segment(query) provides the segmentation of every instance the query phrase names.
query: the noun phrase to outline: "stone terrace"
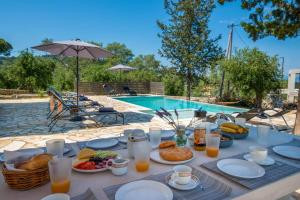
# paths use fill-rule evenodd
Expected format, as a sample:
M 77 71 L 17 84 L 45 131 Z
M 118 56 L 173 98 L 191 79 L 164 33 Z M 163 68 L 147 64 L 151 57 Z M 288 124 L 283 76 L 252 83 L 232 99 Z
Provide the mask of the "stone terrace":
M 0 153 L 4 150 L 16 150 L 22 148 L 28 148 L 45 146 L 45 141 L 52 139 L 64 139 L 68 143 L 79 141 L 84 141 L 99 138 L 111 137 L 120 135 L 125 129 L 134 129 L 138 128 L 147 131 L 152 126 L 158 126 L 169 130 L 171 127 L 157 117 L 147 114 L 139 112 L 138 107 L 112 99 L 112 98 L 104 96 L 91 96 L 90 98 L 108 107 L 113 107 L 117 110 L 125 113 L 125 125 L 121 125 L 121 120 L 117 124 L 113 123 L 114 119 L 109 117 L 101 120 L 106 126 L 100 127 L 96 127 L 94 122 L 91 120 L 86 120 L 82 122 L 71 122 L 68 120 L 62 120 L 57 123 L 52 132 L 48 132 L 47 121 L 46 116 L 48 112 L 48 98 L 32 99 L 0 100 Z M 295 113 L 291 112 L 285 116 L 289 124 L 293 126 L 295 119 Z M 282 124 L 282 120 L 276 118 L 273 122 L 277 124 Z M 258 119 L 253 119 L 257 121 Z

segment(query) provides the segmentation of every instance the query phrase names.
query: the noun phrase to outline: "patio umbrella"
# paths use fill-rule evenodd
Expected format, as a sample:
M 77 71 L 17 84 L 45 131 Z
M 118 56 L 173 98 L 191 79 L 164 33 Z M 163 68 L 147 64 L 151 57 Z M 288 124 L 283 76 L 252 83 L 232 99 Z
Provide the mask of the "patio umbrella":
M 112 53 L 97 46 L 96 45 L 84 42 L 78 39 L 74 40 L 60 41 L 58 41 L 47 44 L 44 44 L 32 47 L 34 49 L 47 52 L 53 55 L 63 56 L 68 57 L 76 57 L 76 83 L 77 97 L 76 101 L 77 103 L 77 107 L 79 107 L 79 91 L 78 93 L 79 87 L 78 89 L 79 83 L 79 58 L 96 59 L 101 58 L 105 58 L 113 55 Z M 83 119 L 78 116 L 74 120 L 79 120 Z
M 131 71 L 136 70 L 136 68 L 120 64 L 117 65 L 110 68 L 108 68 L 108 70 L 113 71 L 120 71 L 118 72 L 125 71 Z

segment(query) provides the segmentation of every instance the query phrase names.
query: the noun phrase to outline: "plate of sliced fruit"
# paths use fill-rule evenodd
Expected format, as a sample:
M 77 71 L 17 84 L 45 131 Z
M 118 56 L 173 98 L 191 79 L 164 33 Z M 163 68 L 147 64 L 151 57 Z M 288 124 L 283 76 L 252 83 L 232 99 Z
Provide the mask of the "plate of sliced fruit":
M 220 128 L 222 132 L 222 135 L 234 137 L 232 138 L 236 139 L 243 139 L 247 138 L 249 133 L 248 128 L 242 126 L 229 122 L 224 122 L 226 123 L 221 124 Z
M 95 151 L 91 149 L 85 148 L 78 153 L 78 154 L 75 160 L 73 160 L 72 167 L 73 170 L 78 172 L 87 173 L 92 173 L 101 172 L 109 169 L 112 164 L 112 159 L 119 157 L 117 153 L 113 151 L 101 151 L 103 150 Z

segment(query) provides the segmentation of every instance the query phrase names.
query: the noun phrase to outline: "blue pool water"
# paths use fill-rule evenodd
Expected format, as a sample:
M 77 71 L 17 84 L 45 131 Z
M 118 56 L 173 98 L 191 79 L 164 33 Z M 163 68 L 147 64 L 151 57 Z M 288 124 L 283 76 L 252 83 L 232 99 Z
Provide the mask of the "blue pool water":
M 116 97 L 115 99 L 140 106 L 148 108 L 154 111 L 160 109 L 161 106 L 167 110 L 172 110 L 176 109 L 181 110 L 183 109 L 192 110 L 190 111 L 201 108 L 205 110 L 210 113 L 218 113 L 220 112 L 230 114 L 234 112 L 243 112 L 247 111 L 247 109 L 224 106 L 219 105 L 202 103 L 177 99 L 170 98 L 162 96 L 138 96 L 134 97 Z

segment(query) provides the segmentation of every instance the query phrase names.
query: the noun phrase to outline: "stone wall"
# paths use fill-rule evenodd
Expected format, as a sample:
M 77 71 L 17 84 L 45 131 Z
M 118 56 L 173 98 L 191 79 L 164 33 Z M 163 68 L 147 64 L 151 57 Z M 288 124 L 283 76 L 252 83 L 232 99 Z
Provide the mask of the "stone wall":
M 156 94 L 163 95 L 164 93 L 164 88 L 162 83 L 160 82 L 113 82 L 109 83 L 99 82 L 80 82 L 79 87 L 79 92 L 83 94 L 90 95 L 105 95 L 105 93 L 103 89 L 103 85 L 106 84 L 115 90 L 117 94 L 122 94 L 123 92 L 123 87 L 126 86 L 135 91 L 139 94 Z
M 0 89 L 0 95 L 7 95 L 22 94 L 29 94 L 29 91 L 27 90 L 10 89 Z

